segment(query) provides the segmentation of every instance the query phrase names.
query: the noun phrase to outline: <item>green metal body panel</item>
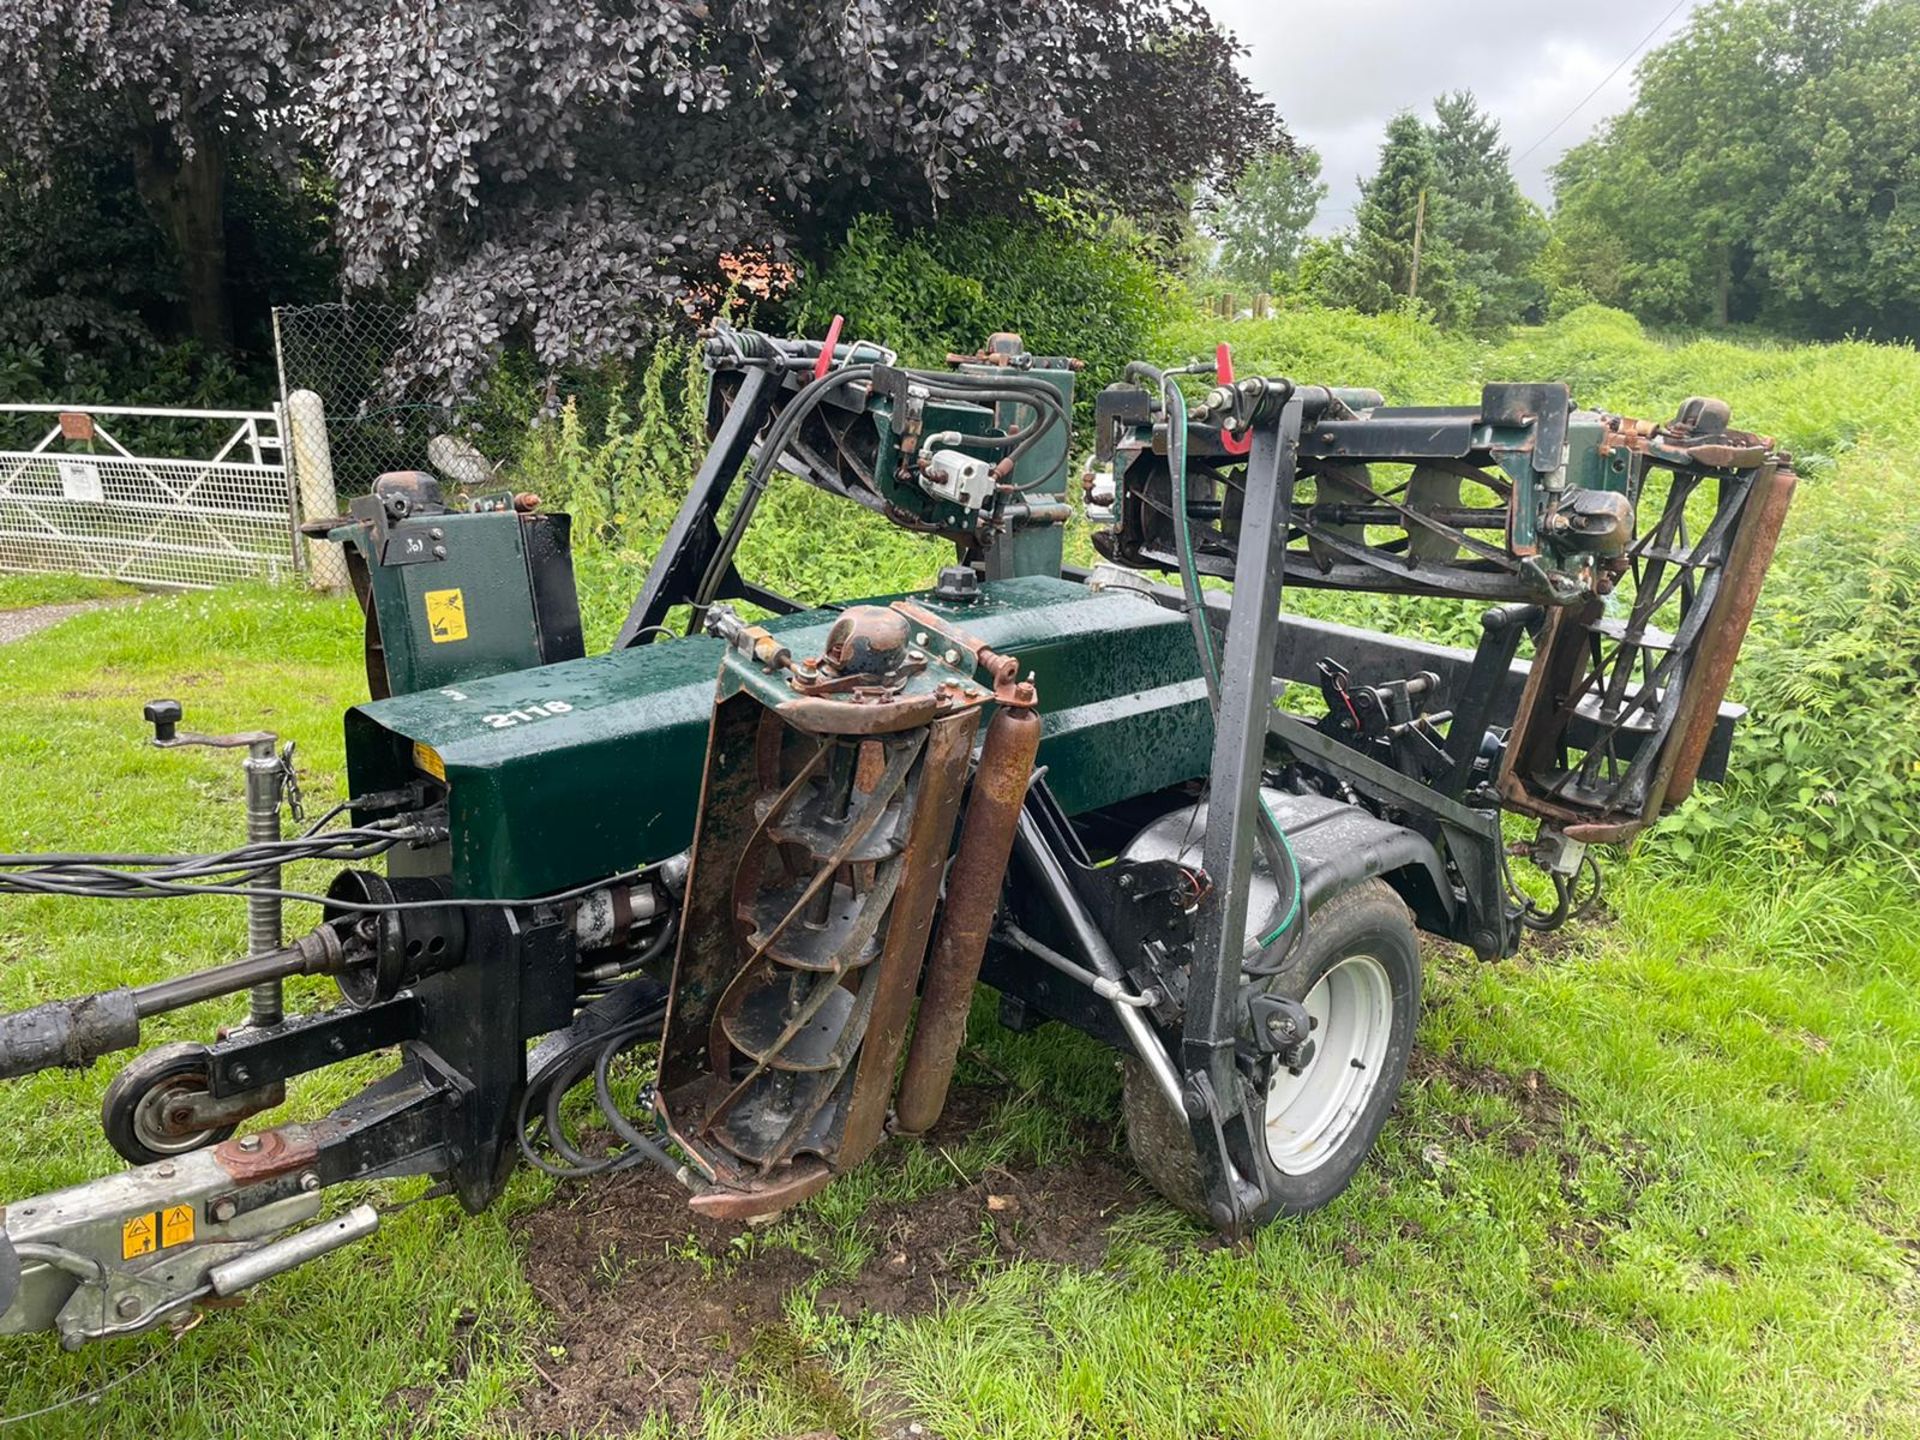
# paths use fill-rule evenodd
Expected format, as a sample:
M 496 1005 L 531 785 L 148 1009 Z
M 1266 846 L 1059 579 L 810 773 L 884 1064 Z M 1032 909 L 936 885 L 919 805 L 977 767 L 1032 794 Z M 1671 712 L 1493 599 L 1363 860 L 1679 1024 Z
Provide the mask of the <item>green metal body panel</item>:
M 718 639 L 689 638 L 520 671 L 363 705 L 347 712 L 346 739 L 351 793 L 392 788 L 421 774 L 417 745 L 431 748 L 448 784 L 453 877 L 458 894 L 504 898 L 550 893 L 678 852 L 691 842 L 713 701 L 725 647 Z M 1063 806 L 1077 813 L 1197 777 L 1208 770 L 1212 733 L 1189 630 L 1181 615 L 1124 592 L 1097 592 L 1051 576 L 988 583 L 975 604 L 947 606 L 924 594 L 911 597 L 997 651 L 1016 655 L 1037 684 L 1044 727 L 1040 759 Z M 765 622 L 798 655 L 818 653 L 837 612 L 822 610 Z
M 509 509 L 501 512 L 432 514 L 394 522 L 385 535 L 385 557 L 365 552 L 380 542 L 361 524 L 336 528 L 331 537 L 366 553 L 372 600 L 379 625 L 391 688 L 397 694 L 452 684 L 541 664 L 541 637 L 530 581 L 522 519 Z

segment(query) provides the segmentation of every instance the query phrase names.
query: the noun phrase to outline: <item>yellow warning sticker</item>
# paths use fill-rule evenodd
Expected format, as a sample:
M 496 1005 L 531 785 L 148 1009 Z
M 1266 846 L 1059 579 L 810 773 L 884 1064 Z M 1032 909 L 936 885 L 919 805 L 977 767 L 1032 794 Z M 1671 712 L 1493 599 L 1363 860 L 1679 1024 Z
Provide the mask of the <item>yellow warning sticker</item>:
M 426 608 L 430 637 L 433 643 L 446 643 L 465 640 L 468 635 L 463 593 L 459 588 L 426 591 L 423 597 Z
M 123 1259 L 130 1259 L 151 1253 L 156 1249 L 158 1230 L 157 1216 L 151 1212 L 129 1218 L 123 1224 Z
M 413 759 L 417 768 L 443 782 L 447 779 L 444 763 L 438 752 L 428 745 L 415 741 L 412 748 Z
M 165 1248 L 193 1242 L 195 1233 L 195 1214 L 193 1206 L 188 1203 L 166 1208 L 161 1216 L 160 1245 Z

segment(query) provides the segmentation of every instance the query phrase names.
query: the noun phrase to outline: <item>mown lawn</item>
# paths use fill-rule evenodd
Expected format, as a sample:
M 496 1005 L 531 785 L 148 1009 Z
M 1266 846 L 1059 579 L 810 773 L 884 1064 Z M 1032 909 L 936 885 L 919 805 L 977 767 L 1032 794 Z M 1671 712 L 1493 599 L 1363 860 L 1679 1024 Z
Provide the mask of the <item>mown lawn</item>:
M 161 1349 L 155 1364 L 101 1402 L 22 1426 L 35 1436 L 472 1434 L 563 1425 L 583 1434 L 926 1434 L 959 1437 L 1920 1435 L 1920 901 L 1910 871 L 1871 851 L 1820 865 L 1774 834 L 1744 834 L 1681 859 L 1658 839 L 1614 874 L 1607 921 L 1494 966 L 1430 946 L 1421 1054 L 1381 1150 L 1352 1190 L 1324 1212 L 1225 1250 L 1127 1181 L 1112 1057 L 1066 1033 L 1007 1034 L 981 1004 L 963 1076 L 978 1124 L 929 1144 L 896 1143 L 795 1217 L 749 1233 L 705 1231 L 631 1186 L 563 1187 L 522 1174 L 494 1212 L 465 1218 L 443 1201 L 397 1211 L 373 1241 L 267 1286 L 239 1313 L 215 1313 L 178 1341 L 145 1337 L 66 1356 L 44 1337 L 0 1341 L 0 1418 L 100 1384 Z M 140 702 L 170 693 L 209 728 L 266 723 L 298 739 L 309 797 L 340 793 L 340 708 L 358 698 L 358 619 L 349 606 L 282 591 L 238 590 L 94 612 L 0 650 L 0 836 L 7 847 L 213 848 L 239 832 L 240 776 L 230 757 L 145 747 Z M 242 942 L 238 902 L 95 903 L 0 898 L 0 1006 L 7 1008 L 226 959 Z M 108 1064 L 0 1086 L 0 1199 L 14 1199 L 117 1166 L 96 1127 Z M 682 1364 L 674 1416 L 557 1407 L 591 1363 L 641 1373 L 662 1352 Z M 629 1325 L 647 1276 L 678 1276 L 688 1314 L 723 1313 L 650 1345 Z M 1622 392 L 1669 378 L 1551 334 L 1514 341 L 1546 374 L 1614 364 Z M 1881 484 L 1849 455 L 1910 437 L 1847 422 L 1818 437 L 1842 458 L 1821 480 L 1828 491 Z M 1103 1200 L 1065 1237 L 1035 1205 L 1071 1201 L 1084 1176 Z M 1799 398 L 1797 358 L 1771 352 L 1753 394 Z M 203 1035 L 231 1014 L 215 1006 L 150 1028 L 150 1040 Z M 610 624 L 618 564 L 590 560 L 595 631 Z M 294 1108 L 322 1111 L 369 1071 L 304 1084 Z M 542 1247 L 574 1223 L 584 1237 L 573 1278 Z M 1279 326 L 1246 337 L 1283 354 L 1297 339 Z M 937 1255 L 911 1217 L 940 1215 Z M 1804 512 L 1844 521 L 1844 493 Z M 375 1187 L 397 1203 L 422 1185 Z M 1605 402 L 1605 374 L 1580 394 Z
M 139 592 L 130 586 L 90 576 L 50 574 L 0 574 L 0 611 L 88 600 L 132 597 Z

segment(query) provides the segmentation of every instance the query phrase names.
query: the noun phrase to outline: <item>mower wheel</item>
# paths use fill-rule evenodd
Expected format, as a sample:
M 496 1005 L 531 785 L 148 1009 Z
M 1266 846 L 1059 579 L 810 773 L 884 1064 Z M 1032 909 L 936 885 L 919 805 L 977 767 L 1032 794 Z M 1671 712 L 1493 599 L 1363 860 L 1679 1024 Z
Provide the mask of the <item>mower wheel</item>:
M 1313 1023 L 1310 1051 L 1290 1067 L 1275 1058 L 1262 1095 L 1261 1138 L 1250 1158 L 1266 1197 L 1253 1216 L 1257 1224 L 1321 1208 L 1343 1192 L 1372 1148 L 1403 1084 L 1419 1012 L 1421 969 L 1416 931 L 1405 905 L 1384 882 L 1371 878 L 1341 893 L 1314 912 L 1305 935 L 1277 973 L 1264 983 L 1266 992 L 1302 1002 Z M 1189 1122 L 1173 1110 L 1141 1061 L 1127 1057 L 1123 1101 L 1130 1150 L 1138 1168 L 1171 1204 L 1204 1220 L 1208 1213 Z
M 110 1084 L 102 1102 L 102 1128 L 114 1151 L 132 1164 L 143 1165 L 222 1142 L 234 1133 L 234 1124 L 192 1131 L 181 1130 L 176 1114 L 184 1114 L 182 1102 L 208 1093 L 209 1081 L 206 1046 L 187 1042 L 159 1046 L 126 1065 Z

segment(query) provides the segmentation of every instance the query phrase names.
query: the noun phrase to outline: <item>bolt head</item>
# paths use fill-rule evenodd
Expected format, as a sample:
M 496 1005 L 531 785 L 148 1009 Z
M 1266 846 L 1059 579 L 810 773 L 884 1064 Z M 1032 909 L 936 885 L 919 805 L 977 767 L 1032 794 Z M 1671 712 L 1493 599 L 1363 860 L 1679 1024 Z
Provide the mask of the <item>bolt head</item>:
M 232 1074 L 235 1083 L 243 1086 L 250 1083 L 251 1077 L 249 1068 L 243 1065 L 234 1066 Z
M 250 1153 L 257 1152 L 261 1147 L 261 1138 L 257 1135 L 248 1135 L 238 1140 L 238 1149 Z
M 129 1319 L 138 1314 L 141 1308 L 139 1298 L 132 1294 L 127 1294 L 120 1297 L 115 1304 L 115 1314 L 122 1319 Z
M 1192 1119 L 1203 1118 L 1207 1112 L 1206 1099 L 1204 1093 L 1198 1086 L 1190 1085 L 1184 1091 L 1184 1101 L 1188 1117 Z
M 218 1223 L 226 1223 L 232 1220 L 237 1213 L 237 1206 L 231 1198 L 224 1198 L 214 1202 L 210 1210 L 211 1217 Z
M 303 1193 L 315 1193 L 321 1188 L 321 1179 L 315 1172 L 309 1171 L 302 1174 L 299 1179 L 299 1187 Z

